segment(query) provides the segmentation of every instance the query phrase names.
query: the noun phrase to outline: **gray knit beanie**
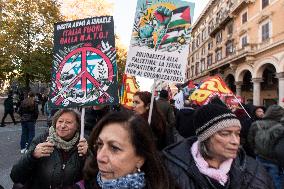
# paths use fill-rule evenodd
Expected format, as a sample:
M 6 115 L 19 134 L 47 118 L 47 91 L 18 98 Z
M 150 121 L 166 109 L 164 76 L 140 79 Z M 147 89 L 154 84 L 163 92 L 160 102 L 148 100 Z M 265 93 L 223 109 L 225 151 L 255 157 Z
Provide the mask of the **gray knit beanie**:
M 237 126 L 241 128 L 241 124 L 236 115 L 231 112 L 228 108 L 215 104 L 207 104 L 197 109 L 194 115 L 194 123 L 196 130 L 196 134 L 200 142 L 205 140 L 217 132 L 225 128 L 233 126 Z

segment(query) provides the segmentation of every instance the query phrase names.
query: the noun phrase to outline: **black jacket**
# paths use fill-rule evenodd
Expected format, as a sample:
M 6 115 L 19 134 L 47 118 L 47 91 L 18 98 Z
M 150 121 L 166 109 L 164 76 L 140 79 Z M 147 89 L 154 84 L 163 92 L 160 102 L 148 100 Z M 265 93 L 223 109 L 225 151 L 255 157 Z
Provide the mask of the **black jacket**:
M 194 114 L 195 110 L 191 108 L 184 108 L 177 112 L 176 121 L 176 127 L 180 135 L 186 138 L 193 136 L 195 136 L 194 118 Z
M 36 121 L 38 117 L 39 112 L 38 108 L 38 104 L 35 102 L 34 101 L 34 106 L 30 107 L 24 106 L 23 103 L 21 104 L 19 109 L 19 113 L 21 117 L 21 122 L 36 122 Z
M 209 189 L 213 188 L 209 183 L 207 178 L 199 172 L 199 171 L 191 154 L 190 150 L 192 145 L 196 140 L 196 138 L 192 137 L 168 147 L 163 151 L 165 159 L 166 164 L 173 177 L 182 189 Z M 229 189 L 272 189 L 274 188 L 272 180 L 268 175 L 264 169 L 258 162 L 251 158 L 247 156 L 243 150 L 241 150 L 237 157 L 234 161 L 231 168 L 230 173 L 230 184 Z
M 274 147 L 274 155 L 278 163 L 278 165 L 282 167 L 283 169 L 284 167 L 284 149 L 283 151 L 284 147 L 284 137 L 282 137 Z
M 5 99 L 4 104 L 4 108 L 5 112 L 12 112 L 13 113 L 14 112 L 13 101 L 13 97 L 12 96 L 8 96 L 8 97 L 9 98 Z
M 47 137 L 47 133 L 34 139 L 29 149 L 28 153 L 23 156 L 12 168 L 10 176 L 14 183 L 20 183 L 24 184 L 28 181 L 30 185 L 29 189 L 43 189 L 56 188 L 61 189 L 67 186 L 72 186 L 82 178 L 82 170 L 84 163 L 84 158 L 80 157 L 77 151 L 77 147 L 75 147 L 69 151 L 67 160 L 64 161 L 61 151 L 59 149 L 55 148 L 51 156 L 38 159 L 33 158 L 32 154 L 37 144 L 46 141 Z
M 171 128 L 175 127 L 176 125 L 175 116 L 174 111 L 171 105 L 168 101 L 169 100 L 160 97 L 157 101 L 157 105 L 159 109 L 162 113 L 165 118 L 165 119 Z

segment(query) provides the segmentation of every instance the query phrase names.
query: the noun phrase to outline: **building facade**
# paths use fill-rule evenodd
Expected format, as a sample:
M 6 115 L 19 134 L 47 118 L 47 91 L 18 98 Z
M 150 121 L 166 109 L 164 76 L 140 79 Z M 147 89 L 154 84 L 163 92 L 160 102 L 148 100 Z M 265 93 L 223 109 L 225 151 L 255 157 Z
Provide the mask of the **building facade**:
M 235 94 L 242 97 L 247 102 L 253 102 L 254 105 L 266 105 L 276 104 L 284 105 L 284 20 L 284 0 L 211 0 L 208 4 L 192 27 L 192 40 L 189 48 L 190 50 L 186 76 L 188 80 L 193 80 L 197 82 L 209 76 L 216 75 L 220 75 Z

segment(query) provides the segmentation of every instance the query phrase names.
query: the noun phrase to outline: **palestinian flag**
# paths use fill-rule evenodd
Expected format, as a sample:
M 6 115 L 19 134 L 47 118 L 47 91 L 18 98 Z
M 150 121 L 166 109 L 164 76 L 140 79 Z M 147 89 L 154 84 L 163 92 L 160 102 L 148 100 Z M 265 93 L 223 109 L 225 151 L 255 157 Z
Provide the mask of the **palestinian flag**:
M 191 19 L 190 18 L 190 8 L 189 6 L 185 6 L 176 9 L 171 12 L 173 13 L 172 15 L 170 23 L 168 25 L 167 31 L 165 35 L 163 37 L 160 44 L 162 45 L 174 42 L 176 42 L 183 32 L 181 31 L 190 26 Z
M 184 29 L 182 28 L 188 27 L 191 23 L 190 11 L 190 7 L 189 6 L 185 6 L 176 9 L 172 11 L 173 14 L 170 22 L 168 26 L 168 29 L 180 28 Z

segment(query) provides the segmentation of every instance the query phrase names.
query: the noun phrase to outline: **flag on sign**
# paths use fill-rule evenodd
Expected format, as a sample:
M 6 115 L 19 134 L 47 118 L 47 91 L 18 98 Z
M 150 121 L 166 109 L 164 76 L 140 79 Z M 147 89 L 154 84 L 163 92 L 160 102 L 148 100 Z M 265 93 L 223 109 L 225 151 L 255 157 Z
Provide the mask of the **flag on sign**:
M 168 29 L 175 29 L 173 28 L 188 26 L 189 23 L 191 23 L 190 14 L 190 7 L 188 6 L 183 6 L 185 7 L 181 7 L 174 10 L 173 11 L 172 17 L 170 22 L 168 26 Z

